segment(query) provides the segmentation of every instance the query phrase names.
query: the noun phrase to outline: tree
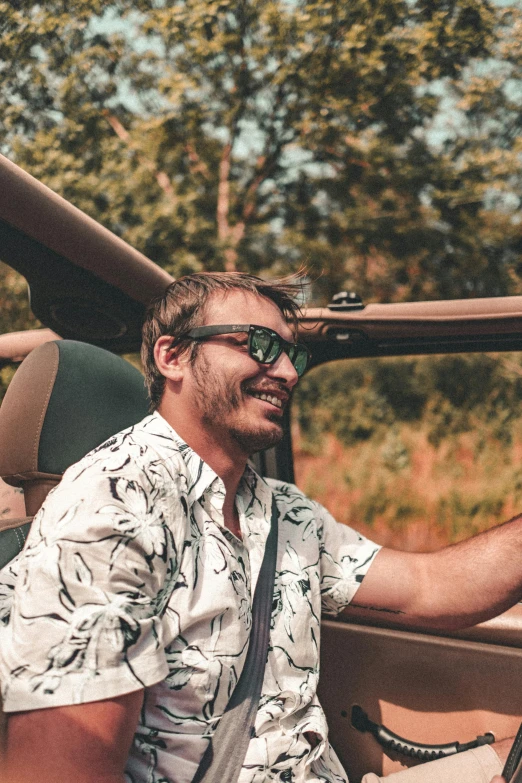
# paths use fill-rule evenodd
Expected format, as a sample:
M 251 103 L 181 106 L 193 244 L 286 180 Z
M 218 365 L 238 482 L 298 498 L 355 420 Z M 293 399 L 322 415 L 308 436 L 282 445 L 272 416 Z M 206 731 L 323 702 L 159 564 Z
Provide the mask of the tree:
M 5 152 L 19 164 L 176 275 L 198 269 L 246 269 L 264 274 L 291 271 L 305 263 L 318 278 L 316 295 L 325 297 L 345 286 L 357 289 L 367 301 L 505 294 L 522 291 L 522 243 L 516 217 L 520 209 L 522 115 L 518 111 L 522 62 L 522 12 L 516 5 L 499 7 L 480 0 L 234 0 L 167 2 L 163 0 L 47 2 L 20 1 L 0 4 L 1 125 Z

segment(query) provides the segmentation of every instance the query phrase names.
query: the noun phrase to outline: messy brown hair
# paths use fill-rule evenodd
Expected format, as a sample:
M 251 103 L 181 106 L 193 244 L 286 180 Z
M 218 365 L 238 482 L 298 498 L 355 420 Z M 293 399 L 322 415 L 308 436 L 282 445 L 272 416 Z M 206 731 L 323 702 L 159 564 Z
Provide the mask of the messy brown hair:
M 211 272 L 190 274 L 180 278 L 167 287 L 164 293 L 153 301 L 149 307 L 143 329 L 143 339 L 141 355 L 146 384 L 149 391 L 151 410 L 155 410 L 159 404 L 165 388 L 165 377 L 159 372 L 154 359 L 154 347 L 160 336 L 169 335 L 175 338 L 202 324 L 205 309 L 210 297 L 217 293 L 225 294 L 230 291 L 239 290 L 265 297 L 273 302 L 281 311 L 286 320 L 296 328 L 300 307 L 297 300 L 303 291 L 303 282 L 295 279 L 284 279 L 272 281 L 266 281 L 256 276 L 242 273 Z M 190 343 L 191 361 L 196 359 L 198 343 Z

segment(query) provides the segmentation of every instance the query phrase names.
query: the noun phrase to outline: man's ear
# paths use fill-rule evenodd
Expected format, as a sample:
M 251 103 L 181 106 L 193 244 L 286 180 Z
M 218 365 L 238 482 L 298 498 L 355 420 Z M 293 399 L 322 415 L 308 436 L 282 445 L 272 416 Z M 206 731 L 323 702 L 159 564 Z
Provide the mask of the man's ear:
M 171 348 L 173 337 L 168 335 L 162 335 L 156 342 L 154 348 L 154 357 L 156 365 L 160 373 L 166 378 L 175 382 L 179 382 L 183 379 L 189 360 L 189 352 L 185 350 L 179 350 L 178 346 Z

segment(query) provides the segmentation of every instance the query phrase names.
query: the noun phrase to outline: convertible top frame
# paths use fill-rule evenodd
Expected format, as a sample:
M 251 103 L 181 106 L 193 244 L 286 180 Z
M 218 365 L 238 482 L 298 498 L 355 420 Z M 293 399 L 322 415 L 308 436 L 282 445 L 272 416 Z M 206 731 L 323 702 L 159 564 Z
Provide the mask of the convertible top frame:
M 0 155 L 0 259 L 21 273 L 29 283 L 32 310 L 43 324 L 64 338 L 84 340 L 116 352 L 139 350 L 141 326 L 146 305 L 173 281 L 172 276 L 111 232 L 4 157 Z M 495 299 L 478 299 L 415 303 L 370 304 L 361 309 L 347 312 L 325 308 L 305 309 L 300 319 L 299 338 L 307 343 L 312 353 L 312 366 L 335 359 L 352 357 L 522 349 L 522 297 L 500 297 Z

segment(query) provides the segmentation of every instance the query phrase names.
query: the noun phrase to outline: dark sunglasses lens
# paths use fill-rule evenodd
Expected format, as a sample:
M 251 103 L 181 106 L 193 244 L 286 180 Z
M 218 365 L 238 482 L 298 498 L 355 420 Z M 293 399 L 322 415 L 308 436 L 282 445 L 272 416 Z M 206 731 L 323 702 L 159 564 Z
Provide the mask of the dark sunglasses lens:
M 293 364 L 299 377 L 303 375 L 307 368 L 309 360 L 308 350 L 302 345 L 296 345 L 295 353 L 293 357 L 291 357 Z
M 276 335 L 273 335 L 270 331 L 260 328 L 255 328 L 250 335 L 250 353 L 253 358 L 262 363 L 273 363 L 278 355 L 280 345 Z
M 278 357 L 281 351 L 281 340 L 278 335 L 268 330 L 261 327 L 257 327 L 250 332 L 250 355 L 259 362 L 270 364 L 274 362 Z M 309 361 L 309 355 L 305 346 L 301 344 L 290 345 L 286 343 L 284 347 L 299 377 L 303 375 L 307 368 Z

